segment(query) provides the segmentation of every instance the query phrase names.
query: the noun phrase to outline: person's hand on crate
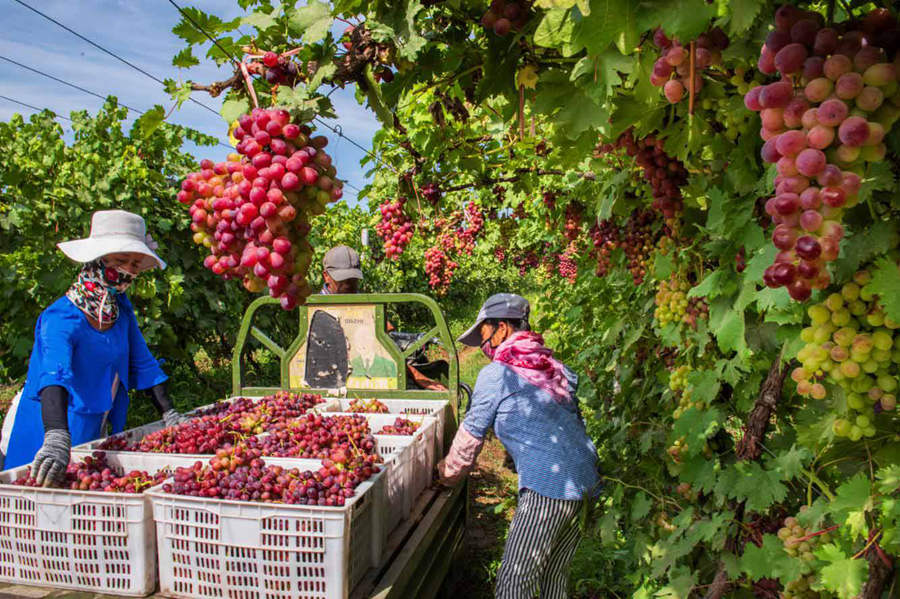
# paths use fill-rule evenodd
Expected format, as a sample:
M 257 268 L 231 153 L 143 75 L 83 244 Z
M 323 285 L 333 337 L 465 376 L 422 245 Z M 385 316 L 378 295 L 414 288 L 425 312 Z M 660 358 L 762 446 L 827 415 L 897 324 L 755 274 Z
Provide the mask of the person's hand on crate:
M 190 419 L 172 408 L 162 413 L 162 418 L 166 427 L 176 426 L 185 422 Z
M 51 429 L 45 432 L 43 445 L 37 453 L 32 463 L 31 472 L 38 484 L 45 487 L 59 486 L 64 479 L 70 456 L 71 444 L 70 432 L 63 429 Z

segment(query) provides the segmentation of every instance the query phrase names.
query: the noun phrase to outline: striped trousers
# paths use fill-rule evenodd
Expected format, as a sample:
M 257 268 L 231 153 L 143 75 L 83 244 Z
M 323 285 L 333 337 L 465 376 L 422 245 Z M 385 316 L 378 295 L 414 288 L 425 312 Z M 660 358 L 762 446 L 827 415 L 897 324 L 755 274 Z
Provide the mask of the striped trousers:
M 540 599 L 565 599 L 569 565 L 581 536 L 577 517 L 584 501 L 553 499 L 542 496 L 528 489 L 523 489 L 511 524 L 497 580 L 495 595 L 496 599 L 531 599 L 539 593 Z

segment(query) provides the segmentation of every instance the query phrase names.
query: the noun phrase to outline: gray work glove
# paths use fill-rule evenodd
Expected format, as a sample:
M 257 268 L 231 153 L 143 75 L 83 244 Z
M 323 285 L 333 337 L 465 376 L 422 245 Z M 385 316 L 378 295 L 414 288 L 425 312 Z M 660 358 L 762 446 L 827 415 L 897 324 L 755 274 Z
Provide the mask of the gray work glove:
M 66 470 L 70 459 L 71 439 L 69 431 L 61 429 L 52 429 L 45 432 L 43 445 L 36 454 L 31 466 L 31 472 L 37 483 L 45 487 L 60 486 L 65 479 Z
M 162 418 L 167 428 L 168 427 L 175 426 L 187 421 L 189 418 L 185 416 L 173 409 L 169 409 L 162 414 Z

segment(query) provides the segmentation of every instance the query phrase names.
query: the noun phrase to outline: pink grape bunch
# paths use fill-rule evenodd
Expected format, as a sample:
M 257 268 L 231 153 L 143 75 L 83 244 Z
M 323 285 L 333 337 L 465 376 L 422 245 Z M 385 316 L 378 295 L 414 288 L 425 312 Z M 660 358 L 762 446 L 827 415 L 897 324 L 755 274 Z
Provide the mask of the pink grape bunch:
M 271 296 L 279 299 L 283 309 L 292 309 L 312 292 L 306 280 L 313 250 L 308 241 L 309 217 L 324 212 L 327 203 L 341 199 L 343 183 L 335 178 L 336 172 L 330 157 L 324 150 L 328 138 L 312 135 L 309 126 L 294 123 L 287 110 L 255 108 L 250 114 L 241 115 L 232 134 L 237 141 L 236 150 L 224 162 L 200 161 L 201 170 L 187 175 L 176 198 L 182 203 L 190 205 L 191 227 L 194 242 L 210 249 L 203 266 L 225 279 L 240 278 L 248 291 L 259 292 L 267 287 Z
M 508 35 L 512 30 L 519 31 L 527 24 L 530 17 L 530 2 L 521 1 L 493 0 L 488 11 L 482 16 L 481 23 L 484 28 L 501 37 Z
M 429 278 L 429 285 L 440 295 L 446 294 L 454 273 L 459 264 L 449 257 L 441 247 L 437 246 L 432 246 L 426 250 L 424 255 L 425 261 L 425 270 L 426 274 Z
M 845 210 L 859 203 L 860 175 L 867 164 L 883 160 L 886 150 L 883 140 L 900 114 L 896 62 L 892 63 L 898 37 L 897 22 L 887 11 L 877 9 L 864 18 L 859 29 L 849 24 L 824 27 L 821 15 L 786 5 L 776 10 L 774 27 L 763 44 L 758 66 L 763 73 L 781 76 L 781 80 L 753 88 L 744 96 L 747 108 L 761 113 L 762 160 L 776 165 L 775 195 L 766 202 L 766 210 L 775 225 L 771 240 L 779 252 L 762 279 L 771 288 L 786 287 L 793 300 L 806 301 L 814 289 L 825 289 L 832 279 L 825 265 L 838 257 L 844 232 L 842 218 Z
M 384 425 L 376 434 L 385 435 L 403 435 L 408 436 L 412 435 L 417 431 L 421 424 L 405 418 L 397 417 L 393 424 Z
M 358 398 L 352 400 L 349 405 L 348 410 L 349 412 L 358 413 L 388 413 L 389 409 L 387 405 L 375 398 L 365 399 Z
M 376 226 L 376 232 L 382 238 L 385 255 L 394 260 L 398 259 L 412 239 L 414 231 L 414 224 L 404 211 L 404 206 L 407 200 L 404 196 L 396 200 L 383 202 L 379 207 L 381 220 Z
M 476 239 L 482 230 L 484 225 L 484 215 L 480 206 L 471 200 L 464 208 L 464 225 L 458 230 L 456 238 L 457 247 L 460 252 L 470 255 L 474 248 Z
M 373 455 L 360 456 L 342 463 L 331 460 L 322 460 L 320 469 L 303 471 L 296 468 L 289 469 L 278 466 L 267 466 L 258 451 L 241 446 L 220 449 L 207 464 L 198 461 L 191 468 L 177 468 L 171 481 L 162 486 L 164 493 L 240 501 L 327 506 L 343 506 L 347 500 L 353 497 L 357 486 L 381 470 Z
M 650 80 L 653 85 L 661 87 L 667 100 L 673 104 L 680 102 L 690 89 L 690 44 L 681 44 L 677 38 L 668 38 L 660 27 L 654 34 L 653 42 L 661 50 L 661 56 L 654 64 Z M 721 64 L 723 50 L 727 48 L 730 42 L 726 34 L 716 26 L 708 32 L 700 35 L 695 42 L 694 61 L 694 89 L 696 94 L 703 88 L 701 72 L 713 66 Z
M 139 494 L 152 486 L 161 484 L 167 476 L 166 471 L 158 471 L 153 476 L 144 471 L 131 471 L 126 473 L 108 464 L 105 452 L 101 451 L 94 451 L 91 456 L 87 456 L 76 462 L 71 462 L 67 467 L 64 481 L 60 487 L 80 491 L 95 491 L 113 493 Z M 29 469 L 27 474 L 15 480 L 13 484 L 19 486 L 38 487 L 37 481 L 31 476 Z
M 556 270 L 558 275 L 570 284 L 574 284 L 576 282 L 578 270 L 578 264 L 577 259 L 578 251 L 577 242 L 571 241 L 564 251 L 557 256 Z

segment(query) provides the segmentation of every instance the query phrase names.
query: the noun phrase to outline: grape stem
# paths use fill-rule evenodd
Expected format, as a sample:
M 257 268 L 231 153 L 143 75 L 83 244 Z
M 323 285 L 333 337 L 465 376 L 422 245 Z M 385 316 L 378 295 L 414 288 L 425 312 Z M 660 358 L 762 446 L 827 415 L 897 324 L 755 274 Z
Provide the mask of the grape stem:
M 859 552 L 854 555 L 851 559 L 857 559 L 864 555 L 873 544 L 876 544 L 877 540 L 882 536 L 882 531 L 879 530 L 870 535 L 870 538 L 868 542 Z
M 695 97 L 695 41 L 690 41 L 690 53 L 689 57 L 690 61 L 689 72 L 689 114 L 693 115 L 694 111 Z
M 816 532 L 807 535 L 796 540 L 799 544 L 814 537 L 826 534 L 835 530 L 840 527 L 839 525 L 835 525 L 828 528 L 820 530 Z

